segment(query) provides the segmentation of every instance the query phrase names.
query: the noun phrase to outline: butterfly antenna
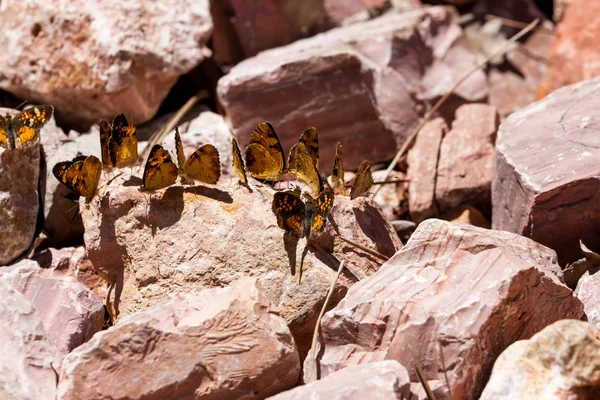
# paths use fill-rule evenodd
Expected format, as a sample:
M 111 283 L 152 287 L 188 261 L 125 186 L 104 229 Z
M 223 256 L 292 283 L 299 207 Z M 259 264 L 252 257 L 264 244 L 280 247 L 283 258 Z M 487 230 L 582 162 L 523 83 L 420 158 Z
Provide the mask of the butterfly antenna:
M 15 109 L 17 110 L 26 104 L 27 104 L 27 100 L 24 100 L 23 102 L 18 105 Z

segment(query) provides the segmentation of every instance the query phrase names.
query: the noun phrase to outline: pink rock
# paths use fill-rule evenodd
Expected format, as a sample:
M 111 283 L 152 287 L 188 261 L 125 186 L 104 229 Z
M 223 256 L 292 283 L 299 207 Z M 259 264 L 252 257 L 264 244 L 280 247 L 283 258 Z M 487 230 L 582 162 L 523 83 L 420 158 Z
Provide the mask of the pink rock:
M 485 104 L 468 104 L 458 108 L 451 129 L 444 137 L 440 148 L 435 187 L 435 198 L 441 211 L 450 209 L 462 204 L 489 204 L 491 197 L 491 183 L 493 175 L 494 145 L 499 122 L 496 108 Z
M 23 294 L 31 303 L 42 322 L 50 345 L 55 355 L 53 363 L 54 368 L 58 370 L 65 355 L 78 346 L 90 339 L 93 334 L 101 330 L 104 316 L 104 311 L 102 301 L 82 284 L 77 282 L 71 277 L 58 275 L 53 271 L 40 268 L 36 262 L 29 260 L 24 260 L 17 264 L 0 270 L 0 279 L 12 285 L 12 287 Z
M 306 385 L 297 387 L 269 398 L 269 400 L 302 400 L 306 399 L 317 400 L 340 400 L 361 399 L 382 400 L 411 398 L 410 382 L 407 370 L 398 361 L 389 360 L 347 367 L 331 374 L 325 378 Z
M 600 167 L 595 159 L 600 155 L 600 141 L 596 132 L 600 127 L 600 117 L 595 102 L 599 100 L 600 79 L 595 79 L 558 90 L 547 97 L 512 115 L 500 126 L 496 146 L 494 177 L 492 188 L 492 227 L 524 235 L 555 250 L 562 265 L 580 258 L 580 239 L 592 249 L 600 247 L 600 238 L 596 233 L 600 218 L 595 211 L 600 201 L 599 181 Z
M 383 12 L 390 10 L 397 12 L 404 12 L 413 10 L 422 5 L 419 0 L 397 0 L 393 1 L 385 0 L 323 0 L 323 6 L 329 18 L 337 25 L 345 25 L 363 20 L 367 20 Z
M 228 288 L 205 290 L 198 293 L 178 296 L 151 309 L 128 316 L 112 328 L 95 335 L 89 342 L 77 348 L 65 358 L 60 375 L 58 397 L 63 400 L 78 399 L 134 398 L 142 400 L 159 399 L 261 399 L 292 387 L 296 383 L 301 368 L 293 338 L 283 319 L 277 315 L 256 280 L 243 280 L 237 285 Z
M 480 399 L 485 400 L 574 399 L 600 399 L 600 329 L 588 323 L 575 320 L 561 320 L 550 325 L 527 340 L 518 341 L 507 348 L 495 362 L 491 376 Z
M 402 204 L 405 194 L 407 182 L 400 182 L 396 183 L 388 183 L 383 185 L 376 195 L 372 197 L 374 202 L 380 206 L 385 217 L 390 222 L 397 219 L 402 216 L 403 212 L 402 208 Z M 386 177 L 385 170 L 372 171 L 373 179 L 376 182 L 387 180 L 406 180 L 407 178 L 404 173 L 397 171 L 392 171 L 389 176 Z M 379 189 L 379 185 L 374 185 L 369 192 L 370 192 L 369 196 Z
M 40 139 L 36 138 L 14 149 L 0 148 L 0 201 L 0 266 L 6 265 L 13 261 L 30 247 L 34 234 L 38 215 L 39 203 L 38 182 L 40 171 Z M 15 110 L 0 108 L 0 114 L 4 115 L 9 112 L 14 115 Z M 40 135 L 44 135 L 45 129 L 42 129 Z
M 448 91 L 456 81 L 475 65 L 475 58 L 466 45 L 461 28 L 453 22 L 448 10 L 442 7 L 433 7 L 402 14 L 391 13 L 371 21 L 346 26 L 279 48 L 266 51 L 235 66 L 229 74 L 220 79 L 217 89 L 219 100 L 226 114 L 226 119 L 241 146 L 246 146 L 256 123 L 266 120 L 273 124 L 285 149 L 289 149 L 306 127 L 315 126 L 319 131 L 321 165 L 332 166 L 336 142 L 340 141 L 344 149 L 344 167 L 355 170 L 366 157 L 371 163 L 390 160 L 418 121 L 417 102 L 430 102 Z M 457 96 L 468 101 L 482 100 L 487 94 L 487 83 L 484 75 L 479 70 L 458 89 Z M 432 54 L 424 58 L 421 54 Z
M 110 118 L 121 112 L 141 123 L 151 118 L 179 77 L 199 64 L 211 52 L 205 47 L 212 30 L 208 0 L 192 1 L 147 2 L 135 0 L 97 2 L 92 8 L 87 1 L 58 0 L 50 3 L 38 0 L 26 2 L 13 1 L 3 2 L 0 18 L 0 24 L 3 28 L 0 34 L 0 52 L 12 55 L 0 62 L 0 87 L 21 98 L 54 105 L 58 114 L 64 121 L 88 127 L 102 118 Z
M 24 399 L 55 400 L 57 375 L 52 367 L 54 355 L 46 337 L 42 323 L 37 312 L 28 300 L 8 283 L 0 278 L 0 340 L 2 347 L 0 354 L 0 398 L 7 399 Z
M 89 204 L 82 203 L 87 255 L 98 273 L 116 283 L 115 293 L 118 298 L 118 309 L 123 316 L 167 300 L 172 294 L 194 292 L 200 289 L 225 286 L 245 277 L 257 277 L 269 290 L 267 295 L 290 326 L 302 355 L 309 347 L 315 322 L 340 260 L 346 260 L 350 270 L 340 280 L 331 304 L 339 300 L 352 283 L 377 271 L 382 261 L 335 238 L 334 229 L 353 241 L 391 257 L 401 246 L 396 233 L 382 215 L 379 207 L 366 198 L 354 201 L 344 196 L 337 196 L 324 235 L 307 247 L 304 239 L 295 244 L 277 225 L 271 206 L 272 189 L 251 183 L 251 191 L 227 179 L 216 186 L 183 187 L 178 184 L 149 196 L 138 191 L 139 178 L 134 177 L 130 181 L 127 173 L 106 182 Z
M 597 272 L 600 268 L 595 267 L 584 273 L 578 282 L 575 291 L 576 296 L 583 302 L 585 314 L 588 322 L 600 328 L 600 299 L 599 297 L 600 273 Z
M 600 3 L 581 0 L 573 0 L 565 9 L 561 19 L 556 28 L 557 35 L 551 46 L 548 61 L 548 68 L 546 78 L 543 84 L 543 93 L 549 93 L 561 87 L 596 77 L 600 74 L 600 51 L 595 43 L 600 31 L 600 21 L 595 17 L 600 10 Z
M 442 118 L 436 118 L 426 123 L 419 132 L 412 147 L 408 153 L 407 161 L 408 163 L 407 178 L 410 180 L 409 184 L 408 199 L 410 216 L 416 222 L 420 222 L 426 219 L 437 215 L 439 211 L 435 199 L 435 190 L 439 153 L 443 137 L 448 129 L 446 124 Z
M 562 318 L 581 318 L 584 306 L 561 281 L 561 271 L 553 251 L 522 236 L 431 219 L 421 223 L 406 245 L 376 273 L 353 286 L 342 301 L 324 316 L 322 327 L 320 367 L 322 375 L 326 376 L 347 366 L 389 359 L 397 360 L 408 368 L 412 382 L 418 382 L 408 345 L 422 364 L 426 378 L 437 390 L 437 398 L 444 398 L 448 396 L 439 354 L 441 342 L 451 392 L 454 399 L 476 399 L 482 390 L 495 358 L 507 347 L 517 340 L 528 338 L 548 325 Z

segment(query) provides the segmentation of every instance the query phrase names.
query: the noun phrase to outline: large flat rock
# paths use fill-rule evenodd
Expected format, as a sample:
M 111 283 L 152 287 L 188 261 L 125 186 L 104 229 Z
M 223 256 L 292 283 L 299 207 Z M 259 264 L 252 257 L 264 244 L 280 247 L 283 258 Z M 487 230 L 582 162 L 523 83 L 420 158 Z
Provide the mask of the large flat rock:
M 493 228 L 525 235 L 555 250 L 562 265 L 580 258 L 579 240 L 581 240 L 592 249 L 600 248 L 600 237 L 597 232 L 600 216 L 597 211 L 600 200 L 600 166 L 597 161 L 600 154 L 600 109 L 596 103 L 600 103 L 600 77 L 558 90 L 547 97 L 512 115 L 500 126 L 496 146 L 494 176 L 492 186 Z

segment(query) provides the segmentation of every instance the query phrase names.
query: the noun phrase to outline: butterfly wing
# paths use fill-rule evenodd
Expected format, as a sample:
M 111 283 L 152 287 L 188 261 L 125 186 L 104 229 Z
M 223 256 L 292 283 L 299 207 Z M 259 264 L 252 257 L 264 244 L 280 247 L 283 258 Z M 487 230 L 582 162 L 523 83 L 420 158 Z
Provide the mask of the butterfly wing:
M 275 192 L 272 204 L 272 210 L 276 217 L 278 226 L 282 229 L 297 236 L 301 236 L 303 233 L 305 210 L 305 204 L 296 191 L 286 191 L 284 192 Z
M 176 125 L 175 130 L 175 146 L 177 154 L 177 162 L 180 173 L 182 173 L 186 161 L 184 153 L 183 146 L 178 128 Z
M 118 114 L 114 119 L 112 124 L 111 139 L 109 143 L 109 151 L 111 158 L 112 164 L 118 168 L 121 168 L 129 166 L 135 163 L 138 157 L 137 140 L 136 129 L 133 120 L 130 124 L 123 114 Z
M 52 117 L 54 108 L 49 105 L 42 105 L 40 106 L 35 106 L 22 111 L 12 118 L 12 121 L 15 134 L 16 144 L 21 145 L 34 139 L 41 129 Z
M 329 213 L 333 205 L 334 199 L 334 193 L 333 189 L 327 186 L 316 199 L 312 201 L 312 219 L 310 223 L 311 228 L 310 233 L 310 237 L 316 236 L 324 230 Z
M 161 147 L 163 146 L 156 144 L 152 148 L 145 166 L 143 177 L 143 190 L 150 191 L 161 189 L 172 185 L 177 181 L 178 173 L 178 169 L 168 152 Z
M 312 127 L 305 130 L 302 134 L 299 139 L 299 143 L 303 143 L 306 147 L 309 153 L 314 165 L 317 171 L 319 167 L 319 150 L 318 137 L 316 128 Z
M 365 159 L 360 165 L 356 175 L 355 180 L 352 186 L 350 196 L 352 200 L 367 193 L 373 184 L 373 180 L 371 171 L 369 163 Z
M 285 163 L 284 154 L 279 140 L 272 126 L 267 122 L 262 122 L 254 129 L 250 143 L 246 150 L 246 166 L 249 173 L 254 177 L 260 179 L 274 179 L 284 171 L 285 167 Z
M 0 116 L 0 147 L 7 148 L 11 149 L 11 143 L 9 137 L 7 121 L 5 118 Z
M 101 120 L 99 124 L 100 132 L 100 140 L 101 154 L 102 164 L 107 167 L 113 167 L 112 161 L 110 155 L 109 144 L 111 140 L 111 127 L 109 123 L 105 120 Z
M 84 198 L 89 199 L 94 195 L 100 179 L 103 166 L 102 162 L 95 156 L 91 155 L 86 158 L 83 162 L 82 167 L 82 180 L 79 184 L 79 186 L 76 185 L 75 187 Z
M 345 195 L 346 191 L 344 175 L 344 170 L 343 166 L 341 146 L 340 142 L 338 142 L 336 148 L 336 152 L 334 161 L 333 172 L 331 179 L 333 188 L 335 194 Z
M 248 181 L 245 168 L 240 149 L 237 142 L 235 138 L 232 138 L 232 152 L 233 158 L 232 162 L 233 168 L 242 183 L 246 185 L 248 184 Z
M 321 180 L 318 171 L 315 167 L 309 150 L 304 143 L 300 142 L 295 144 L 290 151 L 288 162 L 288 171 L 294 175 L 298 179 L 305 183 L 310 188 L 313 193 L 319 193 L 321 189 Z
M 53 174 L 59 182 L 60 182 L 66 186 L 71 190 L 74 191 L 74 188 L 70 186 L 69 182 L 66 178 L 66 170 L 73 165 L 73 161 L 63 161 L 65 162 L 60 162 L 55 164 L 52 170 Z
M 221 174 L 221 169 L 219 153 L 215 146 L 208 144 L 202 146 L 193 153 L 186 162 L 183 171 L 183 175 L 205 183 L 212 184 L 216 184 Z

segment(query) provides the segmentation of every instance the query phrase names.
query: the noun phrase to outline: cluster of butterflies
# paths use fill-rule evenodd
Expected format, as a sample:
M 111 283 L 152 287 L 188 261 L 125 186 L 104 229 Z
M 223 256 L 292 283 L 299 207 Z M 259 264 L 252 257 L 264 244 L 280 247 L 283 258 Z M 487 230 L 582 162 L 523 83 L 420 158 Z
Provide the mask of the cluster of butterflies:
M 275 192 L 272 203 L 272 210 L 277 219 L 278 226 L 294 236 L 312 238 L 324 231 L 328 214 L 332 207 L 335 194 L 346 195 L 346 189 L 340 143 L 337 144 L 331 186 L 322 179 L 319 170 L 319 150 L 317 130 L 313 128 L 306 129 L 292 148 L 286 161 L 280 141 L 273 127 L 267 121 L 257 124 L 245 153 L 245 163 L 236 140 L 232 139 L 233 168 L 242 184 L 248 188 L 248 175 L 263 181 L 278 181 L 292 178 L 304 182 L 309 192 L 302 193 L 300 188 Z M 121 168 L 133 166 L 138 159 L 136 128 L 133 122 L 129 123 L 122 113 L 114 118 L 112 124 L 102 119 L 100 126 L 101 160 L 94 156 L 80 156 L 70 161 L 59 162 L 53 168 L 53 175 L 70 190 L 89 201 L 95 193 L 103 168 Z M 173 161 L 169 152 L 157 144 L 152 147 L 144 169 L 141 191 L 155 191 L 175 184 L 180 176 L 182 184 L 191 184 L 195 181 L 216 185 L 221 175 L 219 152 L 214 145 L 208 144 L 201 146 L 186 160 L 180 135 L 176 127 L 175 132 L 175 144 L 177 155 L 177 166 Z M 353 199 L 367 193 L 373 183 L 370 166 L 365 160 L 360 166 L 349 195 Z

